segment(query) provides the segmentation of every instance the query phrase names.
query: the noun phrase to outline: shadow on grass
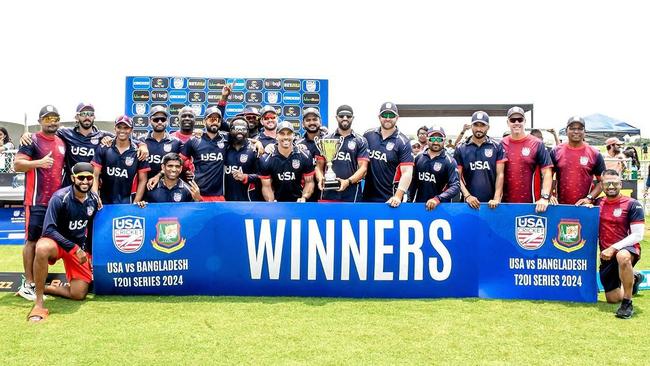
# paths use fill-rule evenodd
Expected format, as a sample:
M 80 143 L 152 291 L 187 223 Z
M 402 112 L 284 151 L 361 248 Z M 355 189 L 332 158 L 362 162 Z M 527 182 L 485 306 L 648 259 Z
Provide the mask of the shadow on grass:
M 49 309 L 52 312 L 63 314 L 71 314 L 77 312 L 83 304 L 83 301 L 75 301 L 63 298 L 56 297 L 48 295 L 48 298 L 45 302 L 45 307 Z M 26 314 L 30 311 L 33 306 L 33 302 L 28 301 L 19 296 L 16 296 L 12 293 L 2 293 L 0 296 L 0 308 L 6 307 L 17 308 L 24 308 Z

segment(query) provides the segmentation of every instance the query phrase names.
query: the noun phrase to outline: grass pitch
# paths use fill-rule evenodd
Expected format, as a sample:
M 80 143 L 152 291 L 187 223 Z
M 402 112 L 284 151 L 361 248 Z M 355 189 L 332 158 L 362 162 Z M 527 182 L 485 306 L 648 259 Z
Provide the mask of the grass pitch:
M 613 317 L 617 306 L 605 303 L 602 293 L 597 304 L 585 304 L 557 302 L 467 299 L 399 300 L 266 297 L 151 297 L 92 296 L 82 303 L 58 298 L 46 300 L 52 315 L 44 324 L 27 324 L 26 317 L 33 304 L 10 293 L 0 293 L 0 365 L 123 365 L 140 364 L 178 365 L 237 364 L 441 364 L 470 365 L 477 364 L 556 365 L 650 364 L 647 336 L 650 323 L 650 291 L 643 291 L 634 299 L 635 316 L 627 321 Z M 20 246 L 0 246 L 0 271 L 21 271 Z M 646 255 L 636 268 L 650 269 L 650 260 Z M 650 247 L 647 235 L 643 244 L 646 254 Z M 51 271 L 63 272 L 60 265 Z

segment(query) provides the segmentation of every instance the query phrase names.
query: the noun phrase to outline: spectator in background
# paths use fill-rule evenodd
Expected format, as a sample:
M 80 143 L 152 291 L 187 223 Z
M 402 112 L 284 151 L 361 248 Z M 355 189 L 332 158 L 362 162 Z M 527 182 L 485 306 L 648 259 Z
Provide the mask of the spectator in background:
M 458 135 L 454 143 L 454 146 L 458 147 L 465 135 L 466 131 L 470 130 L 472 126 L 471 124 L 464 124 L 462 129 L 461 131 Z M 470 136 L 466 141 L 470 141 L 468 140 L 472 137 Z M 484 113 L 486 112 L 481 112 Z
M 643 160 L 647 160 L 648 148 L 648 147 L 647 143 L 643 143 L 642 146 L 642 158 Z
M 446 153 L 447 155 L 452 156 L 454 155 L 455 150 L 456 146 L 452 141 L 451 139 L 448 139 L 447 144 L 445 147 Z
M 16 149 L 15 148 L 15 147 L 11 140 L 11 139 L 8 132 L 6 128 L 2 127 L 0 127 L 0 153 L 2 153 L 8 150 Z
M 632 146 L 628 146 L 624 151 L 623 153 L 626 157 L 631 159 L 631 163 L 632 167 L 635 167 L 637 171 L 638 170 L 640 169 L 640 162 L 636 148 Z
M 410 142 L 412 151 L 412 155 L 415 157 L 416 156 L 422 151 L 422 147 L 423 145 L 417 140 L 411 140 Z
M 625 162 L 626 156 L 622 153 L 621 149 L 624 143 L 616 137 L 611 137 L 606 140 L 605 143 L 607 151 L 607 156 L 605 156 L 605 161 L 606 169 L 611 169 L 616 171 L 620 176 L 626 168 Z
M 416 138 L 420 145 L 420 149 L 426 147 L 428 142 L 427 138 L 428 128 L 425 126 L 421 126 L 417 131 Z

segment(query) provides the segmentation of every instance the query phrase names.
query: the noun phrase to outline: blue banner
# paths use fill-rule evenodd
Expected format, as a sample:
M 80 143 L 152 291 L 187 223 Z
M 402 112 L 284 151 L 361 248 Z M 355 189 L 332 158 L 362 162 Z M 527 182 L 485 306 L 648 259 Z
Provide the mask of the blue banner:
M 0 245 L 6 244 L 9 245 L 22 245 L 25 240 L 25 212 L 24 208 L 20 207 L 18 208 L 0 208 Z
M 535 214 L 533 205 L 502 204 L 495 211 L 483 206 L 476 211 L 463 204 L 444 204 L 429 213 L 422 204 L 404 204 L 395 210 L 383 204 L 250 203 L 220 202 L 221 203 L 151 204 L 142 209 L 132 205 L 107 205 L 99 212 L 94 227 L 94 252 L 95 290 L 99 294 L 306 296 L 412 298 L 467 297 L 562 300 L 596 302 L 596 244 L 599 210 L 570 206 L 553 206 L 545 214 Z

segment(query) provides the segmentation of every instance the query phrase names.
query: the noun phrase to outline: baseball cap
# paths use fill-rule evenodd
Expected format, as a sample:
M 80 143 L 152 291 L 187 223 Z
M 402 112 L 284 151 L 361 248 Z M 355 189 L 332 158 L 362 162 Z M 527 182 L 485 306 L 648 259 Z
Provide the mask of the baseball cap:
M 95 111 L 95 109 L 93 105 L 89 103 L 82 102 L 78 104 L 76 108 L 76 112 L 78 113 L 85 109 Z
M 169 113 L 166 107 L 161 105 L 157 105 L 153 107 L 152 107 L 150 111 L 149 116 L 152 116 L 156 114 L 157 113 L 164 113 L 165 115 L 165 116 L 169 117 Z
M 212 106 L 207 109 L 205 113 L 205 118 L 207 118 L 211 115 L 214 114 L 218 114 L 220 118 L 221 116 L 222 118 L 222 113 L 220 109 L 216 106 Z
M 398 109 L 396 105 L 394 103 L 390 102 L 386 102 L 381 105 L 379 114 L 381 114 L 385 112 L 392 112 L 399 116 Z
M 342 105 L 338 107 L 336 113 L 338 115 L 344 115 L 353 116 L 353 108 L 348 105 Z
M 573 116 L 567 120 L 567 127 L 571 124 L 575 122 L 582 124 L 583 128 L 586 125 L 584 120 L 582 117 L 578 116 Z
M 489 125 L 489 116 L 486 112 L 482 111 L 477 111 L 475 112 L 474 112 L 471 119 L 471 123 L 473 124 L 477 122 L 480 122 Z
M 243 115 L 247 115 L 252 114 L 259 116 L 260 114 L 260 113 L 259 109 L 255 107 L 250 106 L 245 108 L 244 108 L 242 112 L 239 114 Z
M 193 116 L 197 116 L 196 115 L 193 108 L 189 106 L 185 106 L 179 110 L 178 114 L 179 116 L 185 114 L 192 114 Z
M 308 114 L 313 114 L 317 116 L 318 118 L 322 118 L 318 109 L 313 107 L 309 107 L 303 110 L 303 120 L 305 119 Z
M 411 146 L 421 146 L 420 142 L 417 140 L 411 140 L 410 143 Z
M 126 124 L 127 126 L 132 128 L 133 126 L 131 118 L 125 115 L 121 115 L 115 119 L 115 126 L 116 126 L 121 123 Z
M 429 130 L 427 132 L 427 136 L 429 136 L 429 137 L 436 133 L 441 135 L 446 138 L 446 134 L 443 128 L 441 127 L 436 126 L 429 128 Z
M 284 129 L 288 129 L 293 133 L 295 133 L 294 128 L 292 123 L 288 121 L 283 121 L 277 124 L 277 132 L 279 132 Z
M 621 142 L 617 137 L 610 137 L 612 138 L 608 138 L 605 142 L 605 143 L 606 146 L 613 145 L 617 144 L 615 145 L 623 144 L 622 140 Z
M 51 114 L 59 116 L 59 112 L 58 112 L 57 108 L 52 105 L 46 105 L 41 108 L 39 114 L 39 119 Z
M 520 114 L 523 116 L 525 116 L 525 112 L 522 108 L 517 106 L 514 106 L 508 110 L 507 113 L 507 118 L 514 114 Z
M 260 111 L 260 115 L 263 116 L 267 113 L 270 112 L 271 112 L 277 115 L 277 112 L 274 107 L 270 105 L 265 105 Z
M 90 163 L 86 162 L 78 162 L 72 167 L 71 171 L 73 175 L 76 175 L 80 173 L 93 173 L 93 167 Z

